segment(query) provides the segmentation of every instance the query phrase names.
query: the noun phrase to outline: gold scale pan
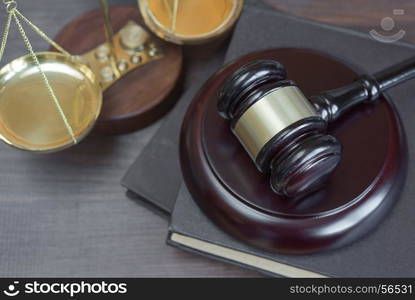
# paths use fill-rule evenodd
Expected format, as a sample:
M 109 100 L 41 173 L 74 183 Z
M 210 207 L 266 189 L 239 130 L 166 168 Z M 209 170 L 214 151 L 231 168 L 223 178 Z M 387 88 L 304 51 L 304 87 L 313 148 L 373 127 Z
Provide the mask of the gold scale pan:
M 8 12 L 8 19 L 3 37 L 2 52 L 4 52 L 11 21 L 15 21 L 30 54 L 16 59 L 4 66 L 0 71 L 0 139 L 13 147 L 24 150 L 41 153 L 58 151 L 76 144 L 88 134 L 99 117 L 103 100 L 103 91 L 122 76 L 142 64 L 125 68 L 116 65 L 117 53 L 119 56 L 134 55 L 123 49 L 115 49 L 107 2 L 100 0 L 105 20 L 105 28 L 107 43 L 100 46 L 97 51 L 92 51 L 80 57 L 70 55 L 50 39 L 18 11 L 16 1 L 3 0 Z M 21 24 L 22 20 L 29 25 L 42 37 L 62 52 L 34 52 Z M 101 73 L 106 70 L 100 63 L 100 57 L 96 58 L 94 53 L 101 53 L 109 52 L 109 63 L 111 67 L 107 67 L 106 75 Z M 149 57 L 141 63 L 149 61 Z M 128 24 L 135 30 L 134 25 Z

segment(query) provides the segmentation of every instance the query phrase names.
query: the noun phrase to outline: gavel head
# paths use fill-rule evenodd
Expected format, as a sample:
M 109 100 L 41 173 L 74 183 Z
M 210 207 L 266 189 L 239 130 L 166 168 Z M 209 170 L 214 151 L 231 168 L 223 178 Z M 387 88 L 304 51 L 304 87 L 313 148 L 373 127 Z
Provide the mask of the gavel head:
M 275 193 L 289 197 L 300 197 L 315 191 L 321 187 L 339 163 L 341 156 L 341 145 L 335 137 L 326 134 L 327 122 L 321 118 L 313 104 L 305 97 L 293 81 L 286 80 L 287 75 L 284 66 L 275 61 L 267 60 L 261 60 L 244 65 L 226 79 L 219 91 L 217 107 L 221 116 L 230 121 L 232 131 L 255 163 L 260 172 L 270 175 L 270 185 Z

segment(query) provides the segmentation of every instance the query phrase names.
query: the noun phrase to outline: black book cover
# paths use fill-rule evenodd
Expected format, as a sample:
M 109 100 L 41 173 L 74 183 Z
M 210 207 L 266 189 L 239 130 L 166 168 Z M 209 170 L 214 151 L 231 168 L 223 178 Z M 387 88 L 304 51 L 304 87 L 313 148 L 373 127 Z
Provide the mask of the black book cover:
M 184 93 L 174 110 L 167 116 L 160 128 L 129 169 L 122 180 L 122 185 L 126 187 L 129 191 L 128 196 L 132 198 L 137 198 L 148 202 L 160 210 L 165 214 L 170 215 L 173 208 L 182 179 L 180 171 L 180 166 L 178 158 L 178 142 L 180 131 L 180 124 L 186 110 L 194 95 L 209 75 L 214 73 L 222 64 L 224 59 L 224 50 L 215 53 L 213 57 L 198 62 L 192 65 L 192 70 L 186 78 L 195 82 Z
M 415 187 L 406 184 L 400 199 L 392 212 L 377 230 L 358 242 L 336 251 L 312 255 L 293 256 L 272 254 L 248 246 L 234 239 L 215 226 L 200 210 L 191 198 L 184 185 L 180 190 L 171 219 L 168 242 L 174 246 L 238 264 L 274 275 L 279 274 L 286 276 L 349 276 L 353 277 L 364 276 L 415 276 L 415 262 L 414 258 L 415 242 L 411 237 L 415 234 L 415 229 L 411 229 L 415 213 L 415 207 L 410 203 L 415 191 Z M 412 56 L 414 52 L 415 46 L 400 42 L 389 44 L 376 41 L 366 34 L 316 23 L 261 9 L 252 8 L 246 9 L 235 31 L 226 59 L 228 61 L 250 52 L 268 48 L 289 47 L 315 49 L 339 58 L 365 72 L 372 73 Z M 159 170 L 157 180 L 162 183 L 154 194 L 140 196 L 157 198 L 164 194 L 170 198 L 169 205 L 174 204 L 173 191 L 178 191 L 181 182 L 178 158 L 178 137 L 170 134 L 162 127 L 153 140 L 159 139 L 158 134 L 165 134 L 166 138 L 163 142 L 176 152 L 168 160 L 168 165 L 173 167 L 169 171 L 174 180 L 165 178 L 163 168 L 167 163 L 159 164 L 159 157 L 149 154 L 162 144 L 157 141 L 155 147 L 150 144 L 139 159 L 147 164 L 136 164 L 134 168 L 141 168 L 146 165 Z M 415 133 L 415 128 L 412 114 L 415 104 L 410 96 L 415 94 L 415 85 L 411 81 L 389 92 L 391 99 L 397 99 L 396 104 L 406 130 L 410 158 L 414 148 L 413 137 Z M 410 163 L 406 183 L 413 181 L 415 167 Z M 186 96 L 189 102 L 202 83 L 198 82 Z M 178 132 L 182 118 L 178 116 L 174 122 L 169 123 L 168 128 L 175 127 Z M 179 109 L 182 117 L 186 108 L 184 103 Z M 207 70 L 201 77 L 207 78 L 212 70 Z

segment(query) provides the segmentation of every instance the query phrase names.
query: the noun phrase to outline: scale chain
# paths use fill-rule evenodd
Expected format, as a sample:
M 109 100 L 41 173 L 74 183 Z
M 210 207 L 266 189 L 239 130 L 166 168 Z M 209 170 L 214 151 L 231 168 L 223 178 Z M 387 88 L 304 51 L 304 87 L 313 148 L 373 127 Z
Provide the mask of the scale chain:
M 65 50 L 58 44 L 51 39 L 41 30 L 23 15 L 20 11 L 16 9 L 15 11 L 18 16 L 23 20 L 37 33 L 46 41 L 59 51 L 64 54 L 68 56 L 70 56 L 72 55 Z
M 11 20 L 14 19 L 19 31 L 28 50 L 38 69 L 42 79 L 58 111 L 64 123 L 67 130 L 76 145 L 77 140 L 72 127 L 69 122 L 49 81 L 46 75 L 43 71 L 41 65 L 37 56 L 30 42 L 18 17 L 19 17 L 29 25 L 32 29 L 53 46 L 59 51 L 66 55 L 71 56 L 71 55 L 51 39 L 35 25 L 31 22 L 18 11 L 16 1 L 12 0 L 3 0 L 3 2 L 6 6 L 8 14 L 8 17 L 6 21 L 5 30 L 3 34 L 2 41 L 0 49 L 0 61 L 2 59 L 7 42 L 8 36 L 10 30 Z
M 12 14 L 9 13 L 7 17 L 6 23 L 5 25 L 5 29 L 3 33 L 1 45 L 0 52 L 0 63 L 3 57 L 7 42 L 10 29 L 12 18 Z

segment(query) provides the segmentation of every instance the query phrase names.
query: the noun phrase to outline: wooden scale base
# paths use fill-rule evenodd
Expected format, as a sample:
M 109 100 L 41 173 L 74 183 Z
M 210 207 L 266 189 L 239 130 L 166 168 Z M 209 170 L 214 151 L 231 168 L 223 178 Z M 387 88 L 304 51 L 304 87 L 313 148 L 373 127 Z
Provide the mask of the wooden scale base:
M 182 63 L 182 52 L 181 47 L 158 39 L 147 30 L 157 45 L 162 49 L 163 57 L 143 65 L 127 74 L 105 91 L 103 109 L 95 128 L 101 132 L 111 134 L 118 134 L 130 132 L 146 126 L 158 119 L 172 107 L 175 97 L 171 93 L 175 91 L 181 71 Z M 101 10 L 94 10 L 79 17 L 67 24 L 54 40 L 73 55 L 81 55 L 95 48 L 105 42 L 104 19 Z M 122 28 L 131 20 L 145 28 L 144 22 L 141 17 L 138 8 L 116 6 L 109 9 L 114 34 Z
M 186 184 L 194 199 L 208 216 L 221 228 L 244 242 L 273 252 L 290 253 L 311 253 L 339 247 L 356 240 L 375 228 L 391 209 L 399 194 L 406 172 L 406 145 L 402 127 L 397 113 L 392 103 L 387 99 L 382 99 L 375 105 L 363 105 L 348 113 L 329 128 L 330 133 L 337 137 L 343 145 L 342 161 L 324 189 L 303 199 L 289 199 L 278 196 L 271 191 L 267 176 L 261 174 L 230 130 L 229 123 L 218 115 L 216 108 L 218 88 L 225 78 L 240 66 L 255 59 L 274 59 L 286 66 L 289 79 L 293 80 L 307 96 L 348 84 L 357 78 L 357 73 L 341 62 L 331 57 L 313 51 L 294 49 L 275 49 L 250 54 L 228 65 L 210 79 L 197 94 L 188 110 L 182 129 L 181 144 L 181 164 Z

